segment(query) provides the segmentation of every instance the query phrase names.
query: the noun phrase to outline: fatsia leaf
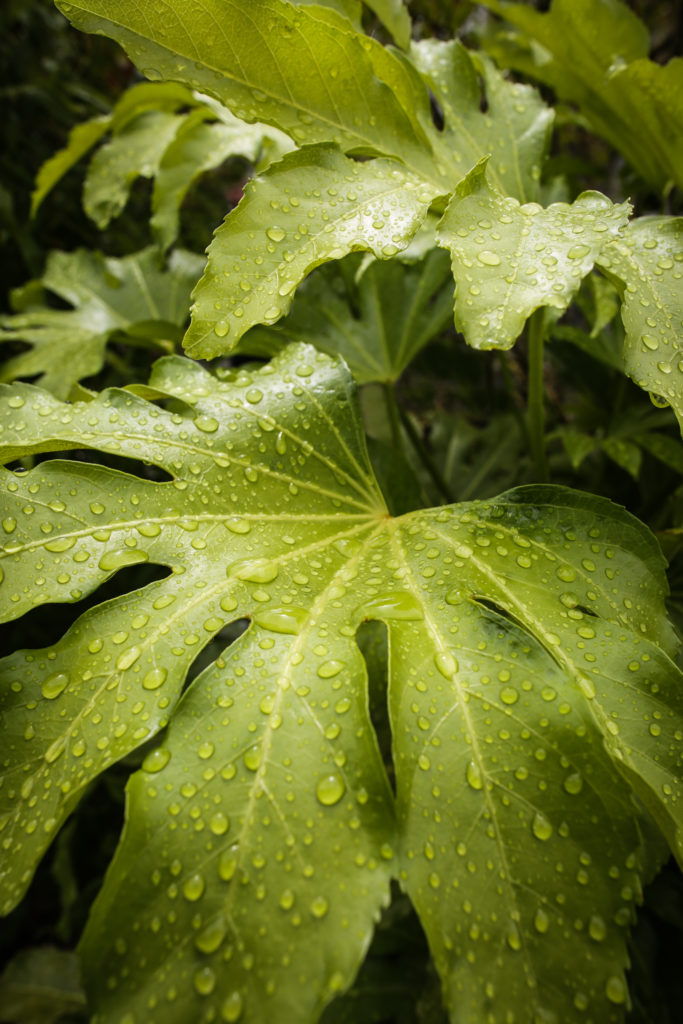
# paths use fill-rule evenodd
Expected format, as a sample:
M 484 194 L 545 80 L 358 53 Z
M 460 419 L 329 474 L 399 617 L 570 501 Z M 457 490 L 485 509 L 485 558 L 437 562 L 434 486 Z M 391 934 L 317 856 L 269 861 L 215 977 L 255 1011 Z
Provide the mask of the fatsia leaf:
M 220 100 L 242 120 L 270 123 L 292 137 L 298 144 L 335 143 L 346 152 L 393 155 L 414 171 L 419 169 L 428 179 L 438 180 L 423 119 L 415 109 L 415 73 L 408 64 L 374 40 L 354 30 L 347 18 L 327 6 L 294 6 L 282 0 L 168 0 L 160 14 L 152 16 L 134 0 L 120 0 L 114 13 L 109 0 L 80 0 L 76 3 L 59 1 L 58 6 L 80 30 L 108 34 L 118 41 L 148 78 L 181 81 Z M 422 107 L 428 111 L 425 89 L 421 91 Z
M 342 355 L 358 383 L 396 381 L 419 351 L 450 323 L 452 312 L 452 285 L 447 253 L 434 249 L 424 261 L 414 265 L 393 261 L 373 260 L 358 267 L 358 256 L 350 256 L 341 267 L 335 264 L 320 269 L 312 275 L 295 297 L 291 312 L 281 325 L 274 327 L 257 326 L 241 339 L 238 351 L 256 355 L 272 355 L 291 340 L 304 341 L 331 355 Z
M 626 333 L 624 344 L 624 359 L 626 371 L 638 385 L 671 405 L 683 430 L 683 347 L 681 343 L 681 324 L 683 320 L 683 292 L 681 288 L 681 276 L 683 268 L 683 219 L 670 217 L 645 217 L 634 220 L 605 249 L 598 258 L 598 265 L 619 287 L 622 294 L 622 317 Z
M 562 99 L 575 103 L 592 128 L 622 153 L 646 182 L 660 190 L 673 183 L 683 185 L 683 58 L 673 58 L 665 67 L 647 59 L 649 46 L 648 31 L 635 13 L 619 0 L 554 0 L 549 11 L 542 13 L 525 3 L 509 3 L 504 0 L 481 0 L 485 4 L 518 28 L 531 43 L 531 47 L 505 45 L 505 36 L 492 46 L 504 62 L 553 87 Z
M 150 560 L 172 569 L 166 579 L 87 611 L 51 649 L 19 652 L 3 661 L 4 779 L 1 787 L 4 909 L 16 902 L 51 835 L 91 778 L 170 722 L 168 733 L 131 782 L 125 833 L 81 945 L 96 1021 L 118 1021 L 125 1012 L 153 1024 L 195 1019 L 315 1021 L 324 1003 L 348 986 L 369 942 L 373 917 L 386 898 L 388 873 L 396 872 L 416 904 L 440 969 L 453 1020 L 484 1018 L 494 997 L 502 1015 L 575 1021 L 590 1007 L 596 1020 L 618 1021 L 625 1005 L 625 940 L 641 878 L 648 878 L 662 851 L 632 785 L 680 852 L 681 677 L 670 658 L 678 644 L 664 613 L 663 559 L 651 534 L 631 516 L 604 500 L 554 487 L 519 488 L 494 499 L 389 517 L 369 468 L 350 377 L 342 364 L 305 346 L 290 346 L 271 365 L 218 378 L 177 356 L 157 363 L 149 388 L 171 400 L 168 411 L 129 392 L 111 390 L 87 403 L 64 404 L 29 384 L 4 388 L 0 416 L 3 459 L 83 446 L 156 464 L 173 478 L 163 483 L 80 462 L 45 461 L 25 473 L 6 472 L 3 561 L 6 618 L 43 601 L 77 600 L 124 566 Z M 399 833 L 395 838 L 387 786 L 368 715 L 365 670 L 354 636 L 365 618 L 387 622 Z M 198 651 L 227 624 L 246 615 L 249 630 L 196 679 L 174 710 L 188 667 Z
M 297 285 L 314 267 L 358 249 L 370 250 L 379 258 L 390 256 L 405 248 L 427 213 L 435 191 L 393 161 L 381 159 L 356 163 L 331 146 L 314 146 L 291 153 L 249 182 L 242 200 L 217 231 L 210 246 L 207 271 L 195 290 L 191 324 L 184 341 L 186 352 L 207 359 L 231 350 L 246 330 L 259 323 L 273 323 L 289 310 Z
M 160 264 L 159 255 L 152 247 L 122 258 L 105 257 L 89 250 L 78 250 L 72 253 L 52 252 L 41 282 L 48 291 L 71 304 L 72 310 L 57 309 L 46 306 L 35 307 L 0 321 L 0 341 L 25 341 L 32 349 L 8 360 L 0 372 L 0 379 L 6 381 L 22 377 L 38 377 L 40 383 L 59 397 L 67 397 L 77 382 L 98 372 L 104 364 L 107 340 L 124 332 L 141 331 L 151 344 L 171 346 L 184 325 L 191 291 L 202 271 L 204 259 L 192 253 L 178 249 L 170 258 L 167 268 Z
M 542 165 L 546 157 L 554 115 L 535 89 L 530 86 L 509 82 L 484 55 L 471 54 L 459 41 L 424 40 L 413 45 L 411 54 L 440 104 L 444 122 L 438 157 L 446 166 L 454 185 L 485 156 L 490 156 L 488 171 L 491 183 L 501 191 L 524 202 L 538 199 Z M 484 93 L 480 85 L 480 75 L 483 80 Z M 481 109 L 485 99 L 486 111 Z
M 598 192 L 584 192 L 572 204 L 556 203 L 545 209 L 535 203 L 523 204 L 494 190 L 487 182 L 486 165 L 483 161 L 459 184 L 436 233 L 439 244 L 451 251 L 453 274 L 456 281 L 455 324 L 474 348 L 509 348 L 520 334 L 529 315 L 538 308 L 548 306 L 564 311 L 602 251 L 626 223 L 630 208 L 627 203 L 616 205 Z
M 220 112 L 220 120 L 209 121 L 213 110 L 206 106 L 188 115 L 161 157 L 154 183 L 151 225 L 162 248 L 167 249 L 176 239 L 179 226 L 179 212 L 182 201 L 195 180 L 203 173 L 218 167 L 230 157 L 239 155 L 253 163 L 257 162 L 268 136 L 281 135 L 274 129 L 266 129 L 261 125 L 248 125 L 233 116 L 225 108 Z M 291 148 L 292 144 L 284 135 L 276 141 L 279 155 Z M 220 105 L 214 104 L 214 110 Z
M 83 201 L 84 210 L 100 229 L 106 228 L 112 219 L 116 218 L 125 207 L 133 183 L 138 176 L 150 178 L 157 174 L 162 157 L 184 120 L 184 116 L 159 110 L 147 110 L 131 120 L 96 152 L 90 163 L 84 184 Z

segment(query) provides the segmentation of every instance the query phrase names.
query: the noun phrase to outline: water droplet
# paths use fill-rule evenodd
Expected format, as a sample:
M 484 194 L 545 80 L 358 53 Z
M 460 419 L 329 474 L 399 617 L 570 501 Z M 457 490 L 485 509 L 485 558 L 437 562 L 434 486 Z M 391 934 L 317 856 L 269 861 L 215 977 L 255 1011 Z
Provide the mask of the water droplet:
M 272 562 L 265 559 L 243 559 L 235 562 L 230 565 L 227 570 L 227 575 L 244 581 L 258 583 L 267 583 L 273 581 L 278 575 L 278 566 Z
M 3 528 L 6 533 L 11 533 L 15 530 L 16 526 L 16 519 L 13 517 L 7 517 L 2 521 Z
M 484 250 L 478 253 L 477 257 L 480 263 L 484 265 L 494 267 L 499 266 L 501 262 L 500 258 L 495 252 Z
M 624 979 L 618 976 L 614 975 L 608 978 L 605 987 L 605 993 L 608 999 L 613 1003 L 618 1005 L 625 1003 L 627 996 L 627 989 Z
M 598 915 L 592 915 L 589 922 L 589 934 L 592 939 L 597 942 L 601 942 L 606 938 L 607 930 L 604 920 Z
M 318 896 L 311 902 L 310 909 L 313 916 L 320 919 L 327 914 L 329 907 L 328 901 L 323 896 Z
M 221 1006 L 221 1015 L 223 1020 L 229 1024 L 234 1024 L 242 1017 L 244 1001 L 242 996 L 238 991 L 234 991 L 224 1000 Z
M 471 788 L 475 790 L 481 790 L 483 787 L 483 780 L 481 770 L 474 760 L 468 762 L 466 769 L 466 779 Z
M 214 326 L 214 332 L 216 336 L 220 338 L 224 338 L 228 333 L 230 329 L 228 322 L 224 320 L 219 320 Z
M 120 654 L 116 662 L 116 669 L 120 671 L 124 671 L 131 667 L 139 658 L 142 652 L 140 646 L 133 646 Z
M 345 666 L 345 662 L 333 659 L 330 659 L 319 666 L 317 671 L 318 677 L 325 679 L 332 678 L 340 673 Z
M 284 240 L 286 236 L 286 232 L 281 228 L 276 226 L 272 226 L 266 230 L 266 234 L 269 239 L 274 242 L 278 243 Z
M 190 876 L 184 883 L 182 889 L 183 894 L 188 901 L 194 902 L 200 899 L 204 892 L 205 888 L 205 878 L 198 872 Z
M 390 592 L 378 596 L 364 603 L 357 613 L 366 618 L 376 618 L 391 620 L 416 621 L 424 618 L 422 609 L 418 600 L 412 593 L 396 592 Z
M 74 546 L 76 542 L 75 537 L 60 537 L 62 538 L 57 538 L 48 542 L 44 545 L 46 549 L 51 552 L 60 552 L 68 550 Z
M 145 758 L 142 764 L 143 770 L 150 773 L 155 773 L 161 771 L 169 761 L 171 755 L 169 750 L 165 748 L 157 748 L 149 753 Z
M 316 788 L 316 796 L 319 802 L 326 806 L 331 806 L 339 802 L 345 791 L 345 784 L 343 780 L 339 775 L 331 774 L 320 779 Z
M 223 812 L 218 812 L 210 818 L 209 826 L 214 835 L 224 835 L 229 829 L 229 819 Z
M 215 986 L 216 978 L 212 969 L 208 966 L 204 966 L 196 969 L 193 976 L 194 986 L 199 995 L 205 996 L 210 995 Z
M 233 877 L 235 873 L 238 861 L 238 847 L 236 844 L 221 853 L 219 860 L 218 869 L 220 878 L 226 882 L 230 881 Z
M 450 680 L 454 676 L 458 669 L 458 665 L 456 659 L 447 651 L 439 650 L 434 657 L 435 664 L 438 670 L 445 678 Z
M 219 425 L 218 422 L 215 418 L 203 415 L 200 415 L 194 419 L 194 424 L 197 429 L 207 433 L 212 433 L 216 431 Z
M 546 911 L 542 908 L 539 907 L 534 918 L 534 926 L 540 934 L 545 934 L 548 930 L 550 923 L 550 918 Z
M 540 840 L 545 841 L 551 837 L 553 830 L 551 823 L 542 813 L 537 811 L 533 819 L 531 827 L 533 834 Z
M 146 552 L 135 549 L 123 548 L 106 552 L 99 561 L 98 565 L 100 569 L 107 572 L 115 570 L 135 564 L 148 561 L 148 556 Z
M 143 688 L 149 690 L 154 690 L 159 688 L 164 682 L 167 677 L 167 670 L 164 668 L 156 668 L 151 670 L 143 677 L 142 684 Z
M 257 613 L 254 617 L 255 624 L 265 629 L 282 634 L 297 635 L 308 617 L 307 609 L 289 606 L 270 609 Z
M 244 763 L 248 770 L 254 772 L 258 770 L 261 762 L 261 746 L 257 744 L 246 750 L 243 756 Z
M 589 254 L 590 250 L 589 246 L 582 244 L 578 244 L 571 247 L 567 252 L 567 257 L 570 259 L 580 259 Z
M 42 696 L 50 700 L 57 698 L 65 689 L 69 682 L 69 676 L 65 673 L 60 672 L 52 675 L 43 681 L 41 688 Z
M 579 772 L 575 772 L 566 777 L 563 783 L 563 787 L 568 794 L 573 795 L 577 795 L 580 793 L 583 786 L 583 779 Z
M 500 692 L 500 698 L 503 703 L 507 705 L 513 705 L 519 700 L 519 692 L 513 686 L 505 686 Z
M 195 947 L 201 952 L 208 954 L 215 952 L 220 946 L 226 934 L 226 926 L 222 916 L 213 921 L 201 932 L 195 937 Z

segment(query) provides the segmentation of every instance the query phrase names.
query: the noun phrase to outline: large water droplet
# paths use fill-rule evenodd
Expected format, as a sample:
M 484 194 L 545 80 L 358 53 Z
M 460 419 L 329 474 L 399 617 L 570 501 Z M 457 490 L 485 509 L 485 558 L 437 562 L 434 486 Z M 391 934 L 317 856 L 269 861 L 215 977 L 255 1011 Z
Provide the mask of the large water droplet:
M 69 682 L 69 676 L 65 673 L 60 672 L 52 675 L 43 681 L 41 688 L 42 696 L 50 700 L 57 698 L 65 689 Z
M 357 613 L 367 618 L 375 618 L 394 620 L 415 621 L 420 620 L 424 617 L 421 605 L 418 600 L 412 593 L 396 592 L 388 592 L 372 599 L 363 604 Z
M 184 883 L 182 889 L 183 894 L 187 900 L 194 902 L 200 899 L 204 892 L 205 888 L 205 878 L 198 872 L 190 876 Z
M 319 802 L 326 806 L 331 806 L 339 802 L 345 791 L 345 784 L 343 780 L 339 775 L 331 774 L 320 779 L 316 788 L 316 796 Z
M 107 551 L 99 561 L 98 566 L 104 571 L 111 571 L 135 564 L 148 561 L 148 556 L 146 552 L 135 549 L 125 548 Z
M 309 614 L 307 609 L 290 606 L 270 609 L 257 613 L 254 617 L 254 622 L 263 628 L 277 633 L 295 635 L 299 633 Z
M 482 773 L 478 765 L 475 761 L 472 760 L 468 762 L 466 769 L 466 779 L 471 788 L 475 790 L 481 790 L 483 787 L 483 782 Z
M 232 563 L 227 570 L 227 575 L 247 582 L 262 583 L 267 583 L 273 581 L 278 575 L 279 570 L 276 564 L 266 559 L 243 559 Z
M 533 818 L 531 827 L 534 835 L 537 838 L 544 841 L 550 838 L 553 832 L 553 828 L 550 822 L 542 813 L 537 811 Z
M 224 1000 L 221 1006 L 221 1017 L 228 1024 L 234 1024 L 242 1017 L 244 1003 L 242 995 L 238 991 L 234 991 Z

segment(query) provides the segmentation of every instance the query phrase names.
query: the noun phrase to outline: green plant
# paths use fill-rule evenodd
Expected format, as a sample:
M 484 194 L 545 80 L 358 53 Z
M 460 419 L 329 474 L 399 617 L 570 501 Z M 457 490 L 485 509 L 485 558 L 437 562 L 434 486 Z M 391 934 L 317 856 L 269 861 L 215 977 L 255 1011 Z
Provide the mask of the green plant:
M 133 176 L 154 177 L 152 229 L 158 247 L 120 259 L 53 253 L 43 283 L 77 308 L 50 310 L 33 283 L 3 333 L 35 347 L 7 364 L 5 379 L 43 374 L 42 383 L 1 386 L 0 449 L 5 468 L 1 592 L 7 621 L 45 605 L 93 601 L 54 644 L 18 650 L 2 661 L 3 777 L 0 786 L 2 912 L 18 906 L 45 851 L 92 784 L 117 762 L 132 758 L 124 832 L 79 944 L 90 1009 L 100 1023 L 388 1020 L 377 996 L 397 957 L 413 949 L 414 1004 L 391 1003 L 395 1019 L 441 1021 L 466 1022 L 619 1022 L 628 1010 L 628 937 L 642 893 L 671 852 L 682 862 L 683 708 L 678 634 L 666 616 L 665 558 L 646 525 L 610 497 L 638 504 L 676 559 L 680 529 L 681 450 L 673 414 L 683 423 L 680 221 L 672 216 L 632 216 L 629 202 L 575 189 L 571 165 L 565 179 L 544 174 L 554 113 L 533 86 L 511 82 L 489 57 L 456 41 L 411 43 L 406 11 L 399 1 L 367 4 L 399 49 L 365 33 L 356 1 L 210 0 L 145 5 L 128 0 L 57 3 L 79 29 L 112 35 L 156 84 L 135 86 L 103 119 L 80 128 L 38 176 L 36 204 L 80 154 L 110 130 L 86 177 L 85 205 L 101 225 L 123 210 Z M 199 258 L 175 249 L 178 207 L 190 182 L 233 152 L 257 159 L 268 136 L 277 143 L 212 241 L 183 344 L 188 356 L 166 355 L 139 384 L 129 354 L 178 342 Z M 633 74 L 680 79 L 679 64 L 654 69 L 630 38 L 646 29 L 615 0 L 600 0 L 601 38 L 613 54 L 602 104 L 632 103 Z M 632 144 L 620 146 L 645 188 L 672 191 L 670 166 L 649 156 L 677 152 L 682 129 L 674 96 L 658 89 L 647 158 Z M 406 374 L 442 360 L 463 404 L 427 415 L 395 397 Z M 570 83 L 567 71 L 541 79 L 584 108 L 592 129 L 616 144 L 610 119 Z M 535 33 L 570 10 L 558 0 L 542 21 L 525 21 L 520 5 L 487 4 L 514 19 L 536 60 Z M 412 912 L 419 915 L 439 984 L 414 926 L 412 944 L 391 939 Z M 470 348 L 457 349 L 447 331 L 454 277 L 456 326 Z M 480 37 L 500 59 L 500 30 L 489 20 Z M 93 595 L 117 577 L 133 581 L 98 605 Z M 483 427 L 478 406 L 492 397 L 507 404 Z M 95 390 L 107 351 L 117 387 Z M 656 509 L 628 489 L 652 478 Z M 549 353 L 563 414 L 549 404 Z M 569 53 L 580 31 L 568 20 L 562 27 Z M 205 132 L 214 128 L 226 145 L 214 154 Z M 625 477 L 612 489 L 603 456 Z M 527 372 L 526 402 L 521 408 L 516 378 Z M 79 360 L 62 366 L 67 338 Z M 498 377 L 478 382 L 495 357 Z M 520 336 L 527 362 L 515 363 Z M 605 390 L 621 397 L 606 410 Z

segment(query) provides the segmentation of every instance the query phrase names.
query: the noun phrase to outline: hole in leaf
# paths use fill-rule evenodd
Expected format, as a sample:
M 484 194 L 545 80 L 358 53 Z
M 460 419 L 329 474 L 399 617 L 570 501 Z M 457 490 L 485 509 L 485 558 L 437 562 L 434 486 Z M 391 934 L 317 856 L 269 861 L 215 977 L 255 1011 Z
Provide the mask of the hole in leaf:
M 431 115 L 433 123 L 439 132 L 444 131 L 445 120 L 443 110 L 437 98 L 430 90 L 429 94 Z
M 388 633 L 386 625 L 382 621 L 371 620 L 361 624 L 356 633 L 356 640 L 365 661 L 368 675 L 369 710 L 371 722 L 376 734 L 380 751 L 392 789 L 396 790 L 391 750 L 391 731 L 389 719 L 387 699 L 388 671 Z
M 208 667 L 247 630 L 251 620 L 245 618 L 241 618 L 225 625 L 197 655 L 188 669 L 185 688 L 203 671 Z

